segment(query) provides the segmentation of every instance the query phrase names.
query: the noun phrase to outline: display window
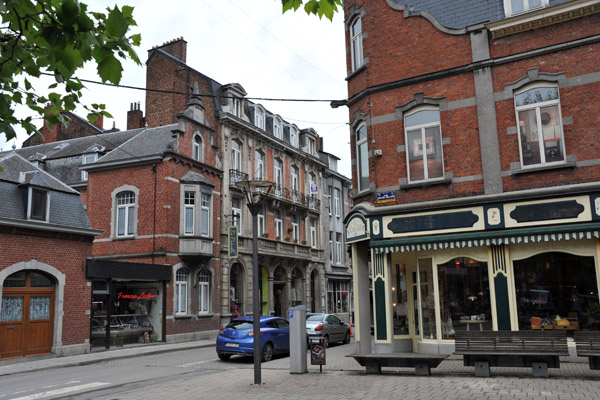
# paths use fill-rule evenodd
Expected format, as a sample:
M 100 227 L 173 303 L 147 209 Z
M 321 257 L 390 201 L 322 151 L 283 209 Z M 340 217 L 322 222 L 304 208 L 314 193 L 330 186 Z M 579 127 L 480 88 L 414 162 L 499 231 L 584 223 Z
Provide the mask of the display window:
M 581 330 L 600 330 L 600 306 L 594 257 L 579 256 L 561 252 L 549 252 L 536 255 L 526 259 L 513 261 L 519 330 L 544 330 L 557 329 L 570 331 Z

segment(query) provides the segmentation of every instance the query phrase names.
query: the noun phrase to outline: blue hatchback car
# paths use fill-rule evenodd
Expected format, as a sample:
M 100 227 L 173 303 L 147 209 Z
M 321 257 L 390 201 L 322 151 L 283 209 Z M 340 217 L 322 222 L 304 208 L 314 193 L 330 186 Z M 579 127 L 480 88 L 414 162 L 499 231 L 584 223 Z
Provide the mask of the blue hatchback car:
M 227 360 L 233 355 L 254 356 L 254 342 L 253 319 L 251 316 L 234 319 L 224 328 L 220 330 L 217 338 L 216 349 L 218 356 L 222 360 Z M 289 353 L 289 322 L 285 319 L 280 317 L 260 316 L 261 362 L 270 361 L 275 354 Z

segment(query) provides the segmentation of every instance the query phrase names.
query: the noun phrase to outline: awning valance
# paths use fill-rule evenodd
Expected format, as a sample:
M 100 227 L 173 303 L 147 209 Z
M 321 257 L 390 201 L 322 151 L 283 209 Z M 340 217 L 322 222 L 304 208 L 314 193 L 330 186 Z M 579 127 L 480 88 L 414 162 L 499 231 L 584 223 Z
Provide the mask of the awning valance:
M 376 254 L 387 253 L 435 250 L 509 244 L 521 244 L 568 240 L 576 240 L 600 238 L 600 223 L 587 223 L 585 224 L 563 225 L 523 228 L 496 231 L 474 232 L 431 236 L 424 236 L 384 240 L 371 240 L 370 246 Z

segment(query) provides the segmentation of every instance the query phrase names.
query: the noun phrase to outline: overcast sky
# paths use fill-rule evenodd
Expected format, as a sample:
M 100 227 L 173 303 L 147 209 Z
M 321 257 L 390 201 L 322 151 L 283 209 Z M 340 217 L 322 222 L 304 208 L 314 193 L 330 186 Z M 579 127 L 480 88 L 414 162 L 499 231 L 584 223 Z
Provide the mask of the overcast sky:
M 343 99 L 347 98 L 343 13 L 339 12 L 332 22 L 324 18 L 320 20 L 314 15 L 309 16 L 302 10 L 281 14 L 281 0 L 131 0 L 123 1 L 83 0 L 94 11 L 104 10 L 108 6 L 128 4 L 135 7 L 134 17 L 138 25 L 132 32 L 142 34 L 142 43 L 137 52 L 144 65 L 138 66 L 131 62 L 124 65 L 122 84 L 141 88 L 145 85 L 147 49 L 182 36 L 187 42 L 187 65 L 222 84 L 239 83 L 244 87 L 249 97 L 297 99 Z M 340 157 L 339 172 L 351 176 L 348 119 L 347 107 L 332 109 L 327 102 L 298 102 L 258 101 L 267 109 L 302 129 L 312 127 L 324 138 L 324 150 Z M 87 103 L 104 103 L 115 119 L 104 119 L 104 129 L 112 128 L 114 121 L 118 129 L 126 130 L 126 116 L 130 103 L 139 101 L 145 112 L 145 96 L 143 91 L 130 89 L 105 87 L 94 84 L 86 84 L 87 88 L 83 101 Z M 79 77 L 99 81 L 91 65 Z M 13 145 L 13 141 L 7 143 L 4 135 L 0 133 L 0 148 L 7 150 Z M 15 143 L 19 148 L 26 135 L 20 132 Z M 42 91 L 49 85 L 47 81 L 38 85 Z M 82 109 L 78 114 L 86 116 Z

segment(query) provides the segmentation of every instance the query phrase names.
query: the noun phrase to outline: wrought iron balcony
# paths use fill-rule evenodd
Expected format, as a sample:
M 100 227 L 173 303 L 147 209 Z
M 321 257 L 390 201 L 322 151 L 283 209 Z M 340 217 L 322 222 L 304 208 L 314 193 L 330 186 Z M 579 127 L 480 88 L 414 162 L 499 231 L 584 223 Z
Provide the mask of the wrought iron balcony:
M 306 195 L 296 190 L 294 190 L 279 184 L 274 184 L 269 196 L 272 197 L 288 201 L 308 208 L 315 211 L 320 211 L 320 200 L 316 197 Z M 231 186 L 235 186 L 237 182 L 249 179 L 249 175 L 238 170 L 230 170 L 229 173 Z

